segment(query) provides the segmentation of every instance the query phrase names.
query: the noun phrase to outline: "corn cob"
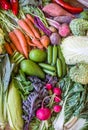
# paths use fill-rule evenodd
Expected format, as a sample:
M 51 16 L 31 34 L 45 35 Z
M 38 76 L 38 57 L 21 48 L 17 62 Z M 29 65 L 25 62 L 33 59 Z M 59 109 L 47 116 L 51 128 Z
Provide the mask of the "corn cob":
M 78 19 L 73 19 L 70 23 L 70 28 L 73 34 L 74 35 L 81 36 L 85 36 L 88 29 L 88 21 L 83 19 L 77 18 Z

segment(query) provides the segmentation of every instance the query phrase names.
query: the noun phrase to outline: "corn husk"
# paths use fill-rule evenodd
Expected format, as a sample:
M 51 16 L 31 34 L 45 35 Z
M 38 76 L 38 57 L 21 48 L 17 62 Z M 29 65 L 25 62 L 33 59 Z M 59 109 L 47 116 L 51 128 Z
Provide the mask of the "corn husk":
M 23 124 L 22 113 L 22 104 L 20 95 L 18 90 L 17 87 L 16 89 L 17 85 L 15 80 L 13 80 L 10 85 L 10 87 L 8 97 L 8 101 L 7 108 L 8 118 L 9 124 L 12 130 L 22 130 L 23 128 L 23 126 L 24 122 Z

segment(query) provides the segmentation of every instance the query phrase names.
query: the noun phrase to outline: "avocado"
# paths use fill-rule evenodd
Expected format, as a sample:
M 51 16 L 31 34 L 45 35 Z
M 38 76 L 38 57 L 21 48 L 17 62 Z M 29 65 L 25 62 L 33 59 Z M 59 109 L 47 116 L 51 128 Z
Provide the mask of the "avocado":
M 44 79 L 45 78 L 45 74 L 40 67 L 40 66 L 31 60 L 23 60 L 20 65 L 21 70 L 26 74 L 28 75 L 35 76 L 40 77 L 38 78 Z
M 29 58 L 33 61 L 38 62 L 44 62 L 46 59 L 46 51 L 38 49 L 32 49 L 29 54 Z

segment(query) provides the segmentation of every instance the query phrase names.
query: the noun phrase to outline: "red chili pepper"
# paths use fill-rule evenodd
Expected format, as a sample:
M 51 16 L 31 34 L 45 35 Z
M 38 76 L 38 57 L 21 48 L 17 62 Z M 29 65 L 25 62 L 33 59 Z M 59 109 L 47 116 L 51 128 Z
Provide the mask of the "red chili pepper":
M 52 2 L 54 2 L 58 4 L 71 13 L 75 14 L 79 13 L 83 11 L 83 8 L 79 7 L 74 7 L 69 4 L 68 3 L 63 1 L 64 0 L 52 0 Z
M 7 10 L 11 9 L 11 7 L 10 2 L 9 2 L 6 0 L 0 0 L 0 7 L 5 10 Z
M 19 4 L 18 0 L 10 0 L 11 6 L 12 11 L 14 15 L 17 15 L 19 10 Z

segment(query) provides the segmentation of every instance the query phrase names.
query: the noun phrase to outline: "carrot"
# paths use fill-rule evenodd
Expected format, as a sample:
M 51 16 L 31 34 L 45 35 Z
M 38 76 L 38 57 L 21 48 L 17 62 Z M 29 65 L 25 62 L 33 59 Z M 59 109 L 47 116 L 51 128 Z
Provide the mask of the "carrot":
M 13 51 L 9 43 L 5 43 L 4 46 L 8 54 L 11 55 L 13 54 Z
M 33 23 L 27 18 L 25 18 L 25 22 L 27 23 L 29 27 L 32 31 L 34 34 L 36 38 L 40 38 L 40 34 L 38 30 L 35 28 Z
M 35 47 L 36 45 L 33 43 L 28 35 L 25 35 L 28 45 L 31 46 Z
M 14 33 L 15 33 L 19 41 L 24 53 L 25 57 L 28 58 L 28 49 L 27 42 L 25 36 L 22 32 L 22 31 L 18 29 L 14 29 Z
M 47 35 L 43 35 L 40 39 L 41 42 L 44 47 L 47 48 L 50 43 L 50 40 L 48 36 Z
M 16 46 L 12 43 L 10 43 L 10 45 L 13 51 L 17 50 Z
M 41 43 L 39 39 L 35 38 L 34 39 L 33 37 L 32 42 L 38 47 L 36 48 L 43 49 L 43 45 Z
M 26 22 L 22 19 L 20 19 L 19 21 L 18 19 L 18 24 L 30 37 L 34 38 L 35 36 L 31 29 Z
M 9 31 L 9 37 L 12 42 L 20 53 L 23 54 L 23 51 L 19 41 L 17 37 L 14 32 L 15 31 L 11 31 L 10 33 Z
M 29 14 L 27 14 L 26 16 L 34 25 L 34 18 Z

